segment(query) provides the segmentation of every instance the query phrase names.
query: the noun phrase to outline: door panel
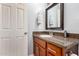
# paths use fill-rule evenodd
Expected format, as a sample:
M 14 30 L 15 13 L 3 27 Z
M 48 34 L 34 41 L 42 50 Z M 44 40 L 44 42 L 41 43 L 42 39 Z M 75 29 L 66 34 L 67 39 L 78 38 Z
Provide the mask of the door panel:
M 23 37 L 19 36 L 21 37 L 16 37 L 16 55 L 22 56 L 23 54 L 25 56 L 27 51 L 26 48 L 27 50 L 26 44 L 27 46 L 27 42 L 25 37 Z
M 11 44 L 12 46 L 12 33 L 11 26 L 12 22 L 11 24 L 11 17 L 10 19 L 11 15 L 11 7 L 6 5 L 1 4 L 3 5 L 1 5 L 0 3 L 0 12 L 1 10 L 0 15 L 0 55 L 12 55 L 11 49 L 13 51 Z M 13 54 L 14 54 L 14 53 L 13 52 Z
M 3 29 L 7 29 L 10 28 L 11 22 L 11 18 L 10 20 L 11 14 L 11 7 L 10 6 L 2 5 L 2 27 Z
M 17 9 L 17 19 L 16 23 L 17 21 L 16 25 L 18 29 L 24 29 L 24 9 L 18 8 Z
M 20 8 L 17 7 L 16 10 L 16 20 L 15 24 L 16 22 L 15 30 L 16 36 L 15 34 L 16 46 L 17 50 L 16 48 L 17 51 L 16 52 L 17 55 L 26 55 L 28 53 L 26 52 L 27 50 L 26 46 L 27 48 L 27 39 L 25 34 L 24 34 L 26 31 L 24 25 L 24 9 Z

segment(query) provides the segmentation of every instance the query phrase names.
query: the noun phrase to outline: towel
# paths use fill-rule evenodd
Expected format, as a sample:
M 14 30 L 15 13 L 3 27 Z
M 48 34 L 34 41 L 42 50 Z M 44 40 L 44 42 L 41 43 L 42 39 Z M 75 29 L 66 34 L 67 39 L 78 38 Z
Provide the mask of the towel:
M 69 55 L 72 56 L 77 56 L 77 55 L 73 53 L 74 54 Z

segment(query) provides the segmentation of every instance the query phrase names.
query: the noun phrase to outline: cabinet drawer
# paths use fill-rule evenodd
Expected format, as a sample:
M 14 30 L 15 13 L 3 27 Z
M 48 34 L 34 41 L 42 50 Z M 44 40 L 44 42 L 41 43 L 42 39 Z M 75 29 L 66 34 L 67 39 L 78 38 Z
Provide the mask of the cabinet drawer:
M 61 56 L 62 54 L 62 49 L 59 47 L 58 47 L 55 45 L 48 43 L 47 44 L 47 52 L 49 52 L 53 55 L 57 56 Z
M 45 48 L 46 46 L 46 42 L 45 41 L 38 38 L 36 38 L 33 40 L 41 46 L 41 47 Z

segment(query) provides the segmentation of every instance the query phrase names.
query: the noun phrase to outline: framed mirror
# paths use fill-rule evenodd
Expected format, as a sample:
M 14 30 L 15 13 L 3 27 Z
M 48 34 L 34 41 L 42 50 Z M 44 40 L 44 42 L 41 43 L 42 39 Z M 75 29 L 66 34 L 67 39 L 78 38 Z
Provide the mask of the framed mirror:
M 46 29 L 50 29 L 63 30 L 64 28 L 64 4 L 62 3 L 54 3 L 47 8 L 46 9 Z

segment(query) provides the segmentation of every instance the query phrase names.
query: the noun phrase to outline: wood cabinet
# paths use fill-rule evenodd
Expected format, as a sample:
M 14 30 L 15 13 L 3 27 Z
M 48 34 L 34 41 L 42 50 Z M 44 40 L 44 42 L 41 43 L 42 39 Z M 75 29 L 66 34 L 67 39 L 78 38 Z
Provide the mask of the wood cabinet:
M 36 38 L 35 36 L 34 41 L 34 55 L 37 56 L 63 56 L 64 55 L 64 51 L 63 48 L 61 48 L 55 45 L 50 43 L 50 42 L 45 41 L 39 38 Z
M 34 55 L 37 56 L 46 56 L 46 42 L 37 38 L 35 38 L 34 41 Z

